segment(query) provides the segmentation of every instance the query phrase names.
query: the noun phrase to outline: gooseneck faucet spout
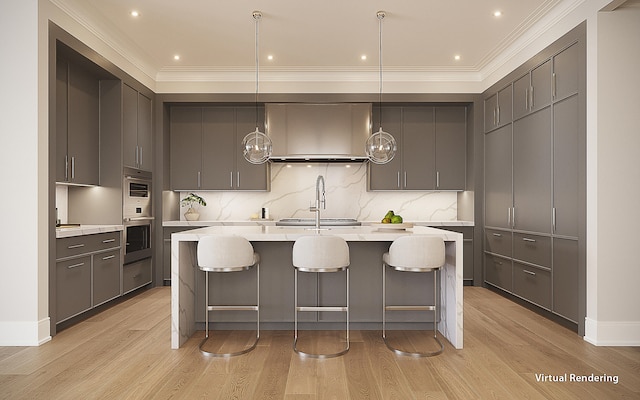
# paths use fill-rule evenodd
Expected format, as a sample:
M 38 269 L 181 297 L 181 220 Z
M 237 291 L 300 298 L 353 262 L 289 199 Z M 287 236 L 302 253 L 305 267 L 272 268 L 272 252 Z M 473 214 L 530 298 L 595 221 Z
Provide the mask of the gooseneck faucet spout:
M 314 207 L 310 207 L 310 211 L 315 212 L 315 226 L 316 230 L 320 230 L 320 206 L 322 203 L 322 208 L 326 210 L 325 187 L 325 181 L 323 175 L 318 175 L 316 182 L 315 193 L 316 194 L 315 205 Z M 322 184 L 322 188 L 320 191 L 320 184 Z

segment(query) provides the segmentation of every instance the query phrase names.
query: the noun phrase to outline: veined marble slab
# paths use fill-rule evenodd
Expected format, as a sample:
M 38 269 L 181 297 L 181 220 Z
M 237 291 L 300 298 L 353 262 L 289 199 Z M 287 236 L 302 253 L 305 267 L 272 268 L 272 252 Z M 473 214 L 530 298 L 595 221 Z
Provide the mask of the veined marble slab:
M 100 233 L 104 233 L 116 231 L 124 231 L 124 225 L 81 225 L 78 227 L 74 227 L 56 228 L 56 238 L 60 238 L 80 236 Z
M 241 236 L 252 242 L 294 241 L 301 236 L 310 235 L 335 235 L 343 238 L 347 241 L 362 241 L 391 242 L 397 238 L 406 235 L 434 235 L 442 237 L 445 241 L 446 263 L 441 273 L 440 286 L 441 301 L 439 330 L 456 349 L 463 348 L 463 234 L 428 227 L 418 226 L 405 230 L 378 229 L 370 226 L 330 228 L 318 231 L 295 227 L 257 226 L 213 226 L 172 234 L 171 249 L 171 275 L 172 281 L 171 290 L 172 294 L 171 303 L 172 315 L 171 338 L 172 348 L 178 348 L 194 334 L 196 329 L 195 314 L 196 244 L 202 237 L 221 234 Z M 261 268 L 261 274 L 269 274 L 268 268 Z
M 230 221 L 226 220 L 218 221 L 199 221 L 174 220 L 172 221 L 163 221 L 163 227 L 197 227 L 220 226 L 249 226 L 256 225 L 275 226 L 276 221 L 272 220 L 234 220 Z M 454 221 L 407 221 L 419 226 L 429 226 L 433 227 L 444 226 L 474 226 L 474 221 L 464 221 L 456 220 Z M 361 221 L 362 225 L 367 226 L 375 223 L 379 223 L 381 221 Z

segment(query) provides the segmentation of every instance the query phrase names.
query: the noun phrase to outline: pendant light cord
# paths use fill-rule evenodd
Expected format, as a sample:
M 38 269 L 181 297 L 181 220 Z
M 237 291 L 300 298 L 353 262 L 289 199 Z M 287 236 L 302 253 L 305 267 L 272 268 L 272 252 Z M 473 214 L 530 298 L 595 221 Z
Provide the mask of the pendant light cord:
M 262 16 L 261 12 L 254 11 L 253 16 L 255 20 L 255 64 L 256 68 L 255 75 L 256 76 L 255 83 L 255 117 L 256 133 L 258 130 L 258 103 L 259 81 L 259 22 Z
M 384 11 L 378 11 L 377 16 L 379 23 L 379 129 L 382 130 L 382 102 L 383 81 L 382 58 L 382 22 L 385 16 Z

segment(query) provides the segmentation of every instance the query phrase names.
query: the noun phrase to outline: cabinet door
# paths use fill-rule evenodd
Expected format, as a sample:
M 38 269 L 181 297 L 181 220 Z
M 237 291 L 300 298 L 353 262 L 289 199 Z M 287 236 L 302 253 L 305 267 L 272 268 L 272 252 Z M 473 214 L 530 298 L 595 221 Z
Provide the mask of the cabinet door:
M 512 125 L 507 125 L 485 135 L 485 223 L 487 227 L 510 228 L 510 210 L 513 204 L 512 195 Z
M 148 258 L 128 264 L 123 266 L 123 294 L 124 294 L 146 285 L 152 282 L 151 270 L 152 264 L 152 258 Z
M 403 189 L 414 190 L 432 190 L 436 188 L 436 165 L 434 107 L 406 107 L 403 109 L 402 146 L 402 161 L 403 165 L 401 177 L 401 184 Z
M 580 204 L 578 183 L 580 178 L 579 169 L 579 129 L 579 115 L 578 94 L 554 104 L 554 132 L 553 141 L 554 145 L 553 200 L 554 213 L 553 218 L 553 225 L 554 233 L 565 236 L 578 237 L 579 210 L 578 204 Z
M 577 93 L 579 88 L 580 64 L 579 48 L 577 43 L 564 50 L 553 58 L 553 77 L 554 99 L 559 100 L 571 95 Z
M 68 133 L 68 125 L 67 121 L 68 115 L 68 63 L 58 58 L 56 66 L 56 157 L 56 182 L 64 182 L 68 180 L 68 155 L 67 151 Z
M 91 308 L 91 257 L 90 255 L 56 263 L 56 322 L 60 322 L 76 315 Z
M 530 74 L 528 73 L 512 83 L 513 85 L 513 120 L 517 119 L 529 113 L 530 109 L 530 89 L 531 85 Z
M 484 257 L 485 263 L 485 282 L 508 291 L 512 291 L 513 270 L 512 263 L 513 260 L 485 253 Z
M 498 118 L 497 112 L 498 106 L 498 97 L 497 93 L 484 100 L 484 128 L 485 132 L 489 132 L 497 126 Z
M 565 239 L 553 238 L 553 311 L 558 314 L 577 323 L 578 317 L 578 257 L 579 253 L 578 246 L 578 241 Z
M 120 295 L 120 286 L 121 264 L 120 249 L 116 249 L 108 252 L 95 254 L 93 257 L 93 276 L 92 280 L 93 286 L 93 307 L 97 306 Z
M 464 190 L 466 185 L 466 107 L 437 107 L 435 110 L 435 133 L 436 137 L 435 141 L 436 163 L 436 189 L 441 190 Z
M 174 190 L 195 190 L 200 188 L 200 179 L 202 164 L 202 108 L 196 107 L 172 107 L 170 118 L 170 164 L 171 188 Z
M 235 117 L 234 108 L 230 107 L 205 107 L 203 111 L 202 168 L 201 189 L 208 190 L 230 190 L 234 189 L 236 180 L 235 161 L 235 157 L 237 150 L 235 148 Z
M 123 165 L 134 168 L 138 168 L 138 139 L 137 141 L 138 109 L 137 102 L 138 92 L 134 89 L 123 83 L 123 92 L 122 96 L 123 106 Z
M 551 103 L 552 95 L 552 64 L 550 59 L 531 71 L 531 99 L 530 110 L 533 112 L 541 109 L 547 106 Z
M 153 171 L 153 156 L 152 123 L 152 100 L 140 93 L 138 93 L 137 100 L 138 107 L 137 130 L 137 138 L 139 149 L 139 164 L 138 168 L 148 171 Z
M 369 162 L 369 190 L 398 190 L 401 186 L 400 178 L 402 162 L 402 107 L 382 107 L 382 118 L 383 130 L 389 133 L 395 138 L 397 145 L 397 151 L 395 156 L 390 162 L 380 165 Z M 380 124 L 380 112 L 379 108 L 374 106 L 373 115 L 373 131 L 378 132 Z
M 512 87 L 513 86 L 509 85 L 498 92 L 498 101 L 497 120 L 498 126 L 502 126 L 505 124 L 512 122 L 512 107 L 513 109 L 512 100 L 513 97 L 512 92 Z
M 236 109 L 236 141 L 234 145 L 236 153 L 236 177 L 235 188 L 241 190 L 268 190 L 269 186 L 269 163 L 257 164 L 253 164 L 245 160 L 243 153 L 242 142 L 245 136 L 249 133 L 255 131 L 256 125 L 256 109 L 253 107 L 240 107 Z M 264 132 L 264 107 L 259 107 L 257 111 L 258 125 L 261 132 Z
M 515 229 L 537 232 L 551 233 L 551 164 L 552 160 L 551 115 L 551 108 L 546 108 L 514 122 L 513 127 L 513 189 L 514 209 L 512 217 L 512 224 Z
M 71 64 L 69 68 L 68 106 L 68 139 L 67 143 L 70 167 L 69 180 L 75 183 L 98 185 L 99 181 L 99 84 L 97 79 L 88 72 Z

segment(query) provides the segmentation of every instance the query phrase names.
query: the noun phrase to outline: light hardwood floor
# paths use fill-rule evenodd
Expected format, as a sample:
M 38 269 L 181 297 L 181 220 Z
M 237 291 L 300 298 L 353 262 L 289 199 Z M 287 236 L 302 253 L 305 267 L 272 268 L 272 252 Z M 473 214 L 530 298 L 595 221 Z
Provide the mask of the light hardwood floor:
M 585 342 L 574 333 L 486 289 L 465 286 L 464 350 L 455 350 L 447 343 L 443 355 L 424 359 L 396 356 L 386 349 L 378 331 L 352 331 L 351 351 L 343 357 L 325 360 L 303 359 L 292 351 L 292 331 L 263 331 L 258 347 L 250 353 L 229 359 L 205 357 L 197 349 L 203 335 L 201 331 L 179 350 L 170 350 L 170 289 L 165 287 L 148 290 L 60 333 L 50 342 L 39 347 L 0 347 L 0 399 L 163 399 L 167 398 L 190 399 L 456 399 L 640 399 L 640 347 L 595 347 Z M 560 376 L 574 374 L 618 377 L 618 384 L 607 382 L 537 382 L 536 374 Z M 234 344 L 250 340 L 249 336 L 237 333 L 220 333 Z

